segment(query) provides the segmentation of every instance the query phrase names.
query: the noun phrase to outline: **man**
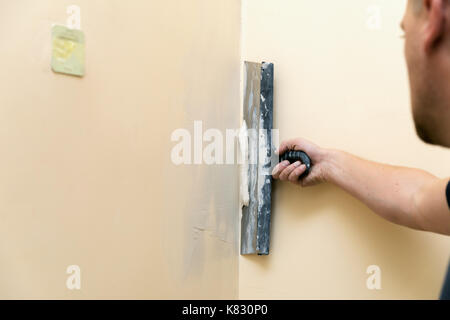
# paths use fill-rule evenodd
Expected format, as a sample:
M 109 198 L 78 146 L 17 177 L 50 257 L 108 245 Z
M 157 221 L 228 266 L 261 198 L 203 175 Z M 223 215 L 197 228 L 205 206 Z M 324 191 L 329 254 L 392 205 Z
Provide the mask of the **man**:
M 363 202 L 376 213 L 389 221 L 415 229 L 450 235 L 450 178 L 440 179 L 422 170 L 385 165 L 365 160 L 342 151 L 321 148 L 306 140 L 300 138 L 282 142 L 278 151 L 281 154 L 288 150 L 303 150 L 310 156 L 313 164 L 312 171 L 304 178 L 299 180 L 300 175 L 305 171 L 305 166 L 299 162 L 292 164 L 283 162 L 274 167 L 273 178 L 298 184 L 305 187 L 324 182 L 330 182 L 338 186 Z M 425 142 L 450 148 L 450 0 L 408 0 L 406 12 L 401 25 L 405 33 L 405 54 L 409 75 L 413 116 L 418 136 Z M 450 267 L 441 295 L 441 299 L 450 299 Z

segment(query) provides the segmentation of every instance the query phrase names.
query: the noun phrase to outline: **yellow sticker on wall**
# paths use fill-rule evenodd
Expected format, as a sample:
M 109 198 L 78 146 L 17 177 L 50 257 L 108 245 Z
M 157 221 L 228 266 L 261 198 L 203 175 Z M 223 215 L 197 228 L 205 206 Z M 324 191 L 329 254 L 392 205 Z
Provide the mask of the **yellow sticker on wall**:
M 71 29 L 64 26 L 57 25 L 52 28 L 52 53 L 51 66 L 53 71 L 60 73 L 69 74 L 79 76 L 83 76 L 85 72 L 85 39 L 84 34 L 81 30 Z

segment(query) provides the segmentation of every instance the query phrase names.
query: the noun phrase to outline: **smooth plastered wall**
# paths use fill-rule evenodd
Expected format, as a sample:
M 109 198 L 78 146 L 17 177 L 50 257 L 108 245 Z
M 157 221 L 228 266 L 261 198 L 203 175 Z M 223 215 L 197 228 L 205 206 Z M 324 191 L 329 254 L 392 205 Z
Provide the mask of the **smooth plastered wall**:
M 133 0 L 63 0 L 0 0 L 0 53 L 1 57 L 0 98 L 0 298 L 237 298 L 238 262 L 237 239 L 238 217 L 237 166 L 216 167 L 204 165 L 176 166 L 171 162 L 171 133 L 179 127 L 192 131 L 193 120 L 202 120 L 205 128 L 236 128 L 239 122 L 240 1 L 229 0 L 157 1 Z M 68 16 L 66 8 L 74 4 L 81 8 L 81 27 L 86 36 L 86 76 L 81 78 L 53 73 L 50 68 L 51 44 L 51 24 L 65 24 Z M 81 290 L 68 290 L 66 268 L 77 264 L 81 270 Z
M 400 33 L 399 25 L 406 1 L 374 0 L 315 1 L 297 0 L 244 0 L 243 5 L 243 60 L 274 62 L 275 68 L 274 126 L 280 129 L 280 139 L 301 136 L 325 147 L 342 149 L 366 158 L 392 164 L 422 168 L 442 177 L 448 176 L 450 171 L 450 151 L 426 145 L 416 137 L 410 112 L 407 74 L 403 56 L 403 40 L 398 37 Z M 382 220 L 359 202 L 332 185 L 323 185 L 305 189 L 278 182 L 274 186 L 271 252 L 270 256 L 241 256 L 239 262 L 239 298 L 310 299 L 316 298 L 337 299 L 370 299 L 413 298 L 434 299 L 438 297 L 450 253 L 449 237 L 409 230 Z M 381 290 L 369 290 L 366 285 L 367 269 L 372 264 L 381 268 Z

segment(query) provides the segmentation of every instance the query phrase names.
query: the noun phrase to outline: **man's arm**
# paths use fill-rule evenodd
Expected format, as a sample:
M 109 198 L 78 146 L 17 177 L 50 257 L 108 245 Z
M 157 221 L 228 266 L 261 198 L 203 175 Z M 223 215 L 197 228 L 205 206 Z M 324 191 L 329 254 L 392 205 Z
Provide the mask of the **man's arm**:
M 298 178 L 306 169 L 298 163 L 294 164 L 280 163 L 274 170 L 273 175 L 275 179 L 286 180 L 305 186 L 313 185 L 322 182 L 330 182 L 338 186 L 360 200 L 376 213 L 389 221 L 412 228 L 450 235 L 450 210 L 446 198 L 446 189 L 449 179 L 440 179 L 422 170 L 387 165 L 365 160 L 342 151 L 323 149 L 303 139 L 294 139 L 282 143 L 279 150 L 280 155 L 287 150 L 302 150 L 309 154 L 313 163 L 312 171 L 306 178 L 299 181 Z

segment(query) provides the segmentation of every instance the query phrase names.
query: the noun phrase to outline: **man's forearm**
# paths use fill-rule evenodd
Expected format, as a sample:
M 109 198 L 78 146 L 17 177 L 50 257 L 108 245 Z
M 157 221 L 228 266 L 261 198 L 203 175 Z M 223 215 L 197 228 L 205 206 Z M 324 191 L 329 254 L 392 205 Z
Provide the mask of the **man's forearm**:
M 388 220 L 395 223 L 422 230 L 426 227 L 422 214 L 420 200 L 421 189 L 425 188 L 439 181 L 438 178 L 422 170 L 399 167 L 377 163 L 359 158 L 346 152 L 334 150 L 326 150 L 324 156 L 324 176 L 325 180 L 338 186 L 360 200 L 376 213 Z

